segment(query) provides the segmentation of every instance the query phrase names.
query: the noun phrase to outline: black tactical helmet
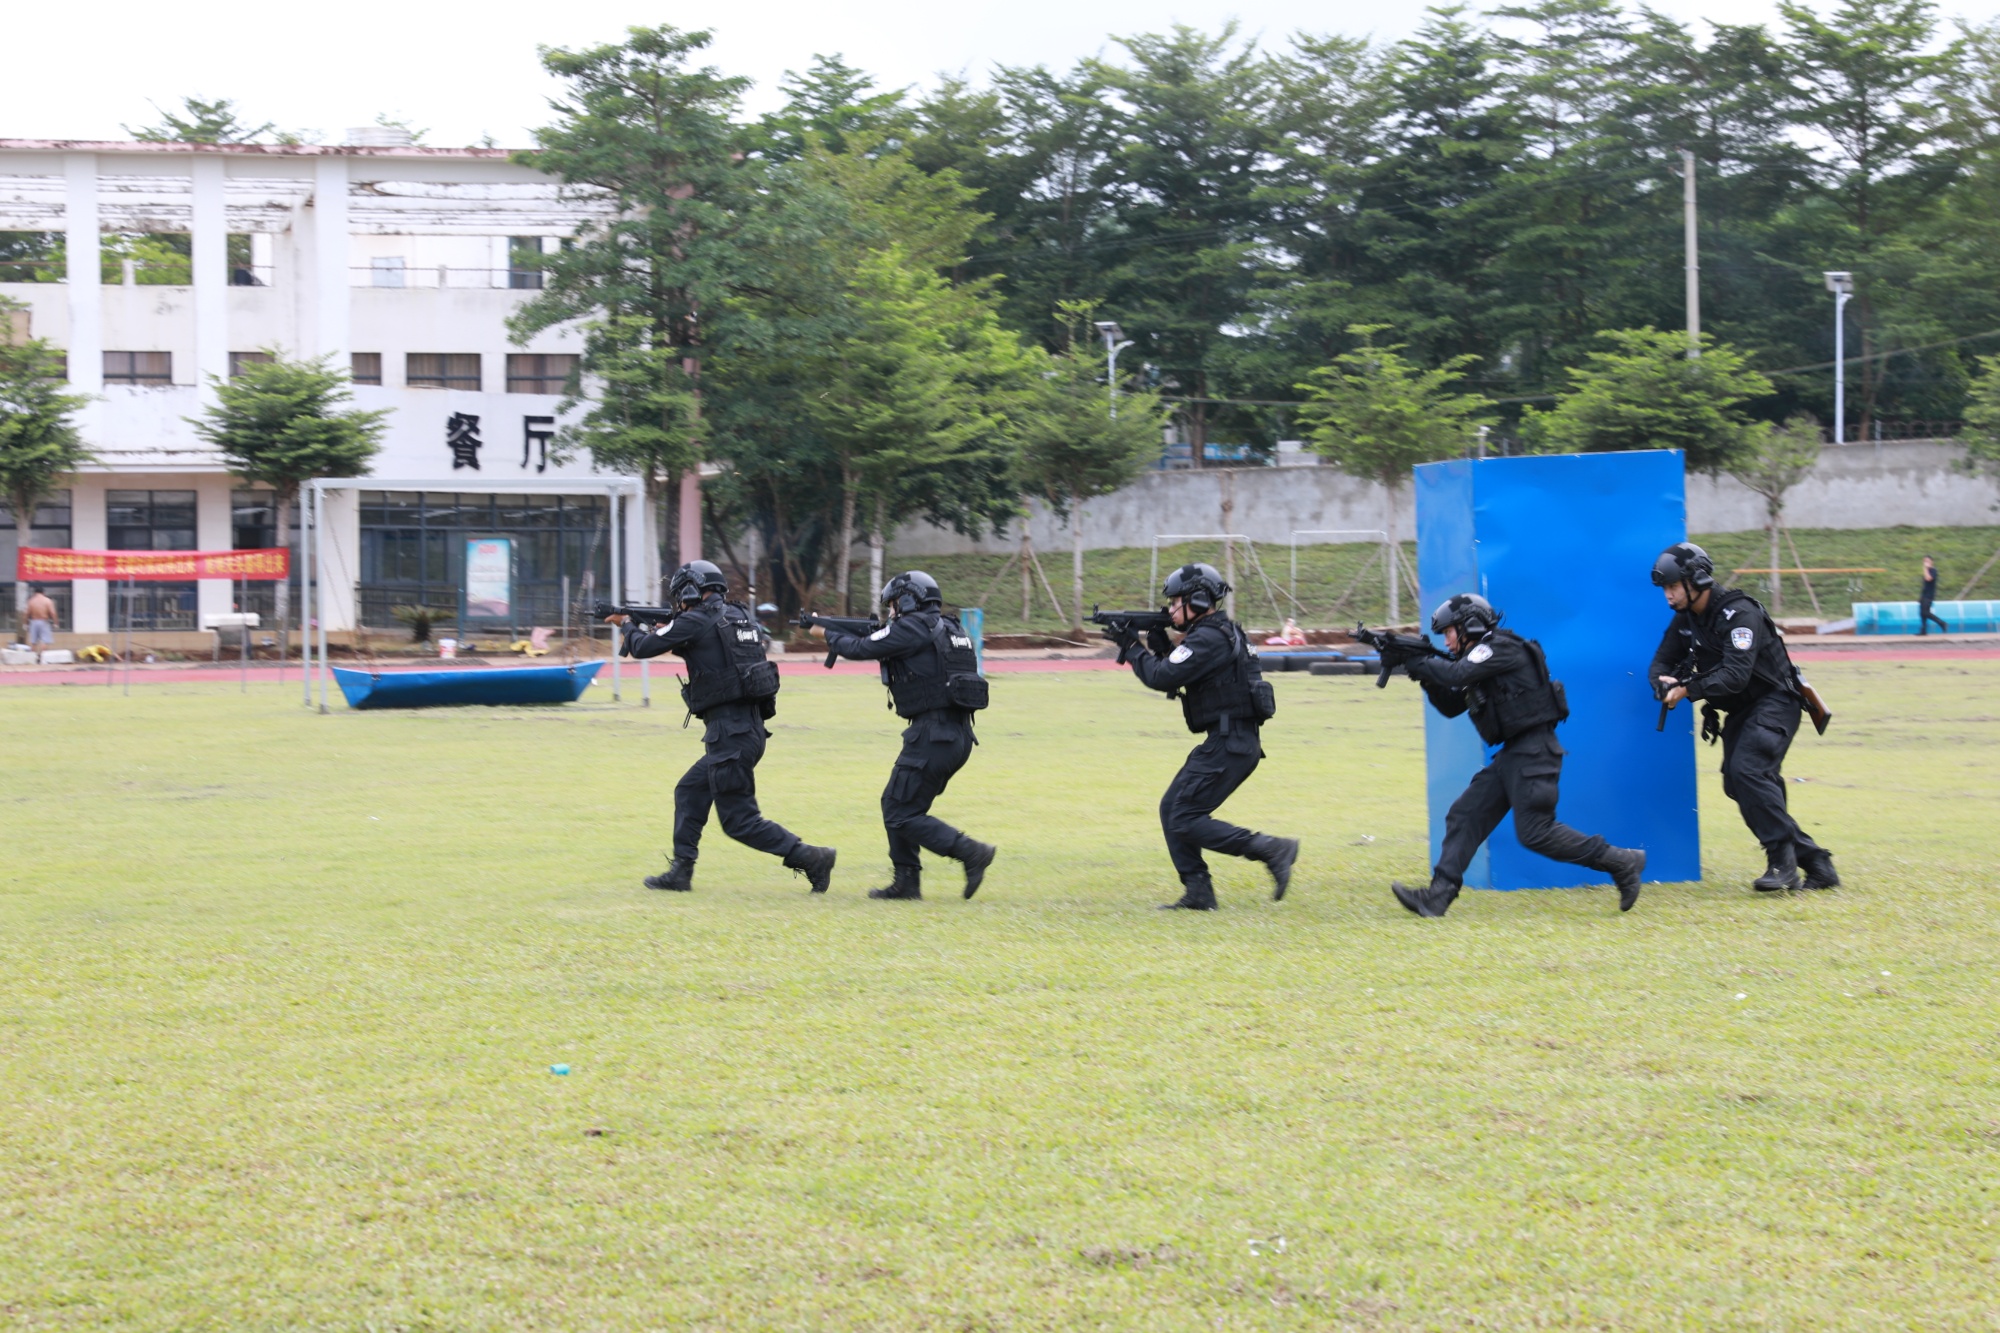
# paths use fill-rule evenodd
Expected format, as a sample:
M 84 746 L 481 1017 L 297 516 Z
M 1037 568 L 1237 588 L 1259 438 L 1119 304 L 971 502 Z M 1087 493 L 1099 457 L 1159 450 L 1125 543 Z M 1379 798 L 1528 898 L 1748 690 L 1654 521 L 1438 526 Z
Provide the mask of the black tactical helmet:
M 1501 615 L 1483 596 L 1472 593 L 1461 593 L 1449 598 L 1434 610 L 1431 620 L 1431 631 L 1441 636 L 1447 628 L 1456 628 L 1462 643 L 1469 645 L 1491 632 L 1500 621 Z
M 687 605 L 699 601 L 706 591 L 726 591 L 727 581 L 721 569 L 713 563 L 705 560 L 695 560 L 682 565 L 673 575 L 669 585 L 670 595 L 676 604 Z
M 927 572 L 912 570 L 893 577 L 881 589 L 878 600 L 884 606 L 893 605 L 899 614 L 908 614 L 920 608 L 935 608 L 941 605 L 941 588 Z
M 1211 610 L 1232 590 L 1214 567 L 1204 563 L 1195 563 L 1182 566 L 1170 574 L 1163 585 L 1163 593 L 1168 599 L 1183 598 L 1190 607 L 1201 614 Z
M 1680 542 L 1667 547 L 1656 560 L 1651 576 L 1653 584 L 1662 588 L 1679 583 L 1690 583 L 1697 591 L 1714 587 L 1714 567 L 1711 558 L 1701 547 L 1689 542 Z

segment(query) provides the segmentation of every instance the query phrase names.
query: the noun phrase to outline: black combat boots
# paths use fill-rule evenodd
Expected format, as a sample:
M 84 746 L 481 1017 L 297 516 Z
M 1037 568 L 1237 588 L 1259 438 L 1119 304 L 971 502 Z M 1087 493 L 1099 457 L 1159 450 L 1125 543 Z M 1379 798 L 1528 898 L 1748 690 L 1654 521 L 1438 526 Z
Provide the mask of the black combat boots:
M 1841 882 L 1835 868 L 1830 852 L 1823 848 L 1816 848 L 1797 860 L 1804 873 L 1802 887 L 1807 890 L 1819 890 L 1837 888 Z
M 1210 876 L 1205 873 L 1196 873 L 1182 876 L 1183 894 L 1179 901 L 1160 905 L 1160 910 L 1184 910 L 1207 911 L 1216 910 L 1217 904 Z
M 1248 853 L 1249 858 L 1266 864 L 1274 880 L 1273 900 L 1282 901 L 1286 895 L 1299 850 L 1299 840 L 1259 834 L 1251 843 Z
M 1430 887 L 1416 890 L 1397 881 L 1392 881 L 1392 891 L 1398 902 L 1414 914 L 1428 918 L 1440 918 L 1444 916 L 1459 892 L 1459 888 L 1442 879 L 1434 878 Z
M 984 874 L 997 856 L 997 848 L 962 835 L 954 855 L 964 866 L 965 879 L 963 897 L 969 899 L 975 894 L 983 882 Z
M 827 892 L 837 855 L 836 848 L 811 846 L 801 842 L 782 859 L 786 868 L 806 874 L 812 894 Z
M 1788 842 L 1779 847 L 1767 850 L 1768 869 L 1764 874 L 1753 881 L 1753 888 L 1760 892 L 1770 893 L 1790 891 L 1798 887 L 1798 865 L 1794 846 Z
M 1629 911 L 1636 903 L 1640 895 L 1647 854 L 1643 849 L 1609 848 L 1597 868 L 1612 874 L 1618 891 L 1621 912 Z
M 648 889 L 682 892 L 691 892 L 694 861 L 673 857 L 665 874 L 646 877 L 643 882 Z
M 901 867 L 894 867 L 892 883 L 887 886 L 869 890 L 867 896 L 872 899 L 885 900 L 916 900 L 921 898 L 920 885 L 920 871 Z

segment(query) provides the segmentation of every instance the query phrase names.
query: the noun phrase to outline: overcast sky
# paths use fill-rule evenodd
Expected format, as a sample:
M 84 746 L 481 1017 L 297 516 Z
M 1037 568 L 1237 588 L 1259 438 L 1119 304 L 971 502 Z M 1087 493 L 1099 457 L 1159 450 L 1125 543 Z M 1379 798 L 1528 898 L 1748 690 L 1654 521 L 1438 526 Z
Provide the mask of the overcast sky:
M 0 137 L 106 139 L 157 119 L 148 101 L 175 106 L 182 95 L 233 98 L 248 118 L 318 132 L 330 141 L 382 114 L 409 118 L 439 144 L 467 144 L 489 134 L 505 146 L 525 145 L 529 127 L 544 123 L 551 85 L 537 66 L 536 45 L 583 46 L 616 39 L 630 25 L 666 22 L 714 30 L 713 63 L 757 81 L 747 107 L 757 112 L 773 106 L 778 76 L 833 51 L 888 85 L 929 84 L 940 70 L 978 75 L 996 63 L 1065 65 L 1106 48 L 1109 35 L 1163 30 L 1176 21 L 1213 31 L 1231 19 L 1273 43 L 1298 30 L 1401 37 L 1421 20 L 1421 7 L 1337 0 L 1011 0 L 1003 4 L 969 0 L 745 0 L 702 8 L 611 0 L 560 0 L 556 3 L 349 0 L 337 5 L 100 0 L 65 4 L 17 0 L 5 7 L 9 73 L 0 83 Z M 1686 20 L 1769 21 L 1776 9 L 1768 0 L 1655 0 L 1655 6 Z M 2000 12 L 2000 0 L 1947 1 L 1943 13 L 1985 20 Z

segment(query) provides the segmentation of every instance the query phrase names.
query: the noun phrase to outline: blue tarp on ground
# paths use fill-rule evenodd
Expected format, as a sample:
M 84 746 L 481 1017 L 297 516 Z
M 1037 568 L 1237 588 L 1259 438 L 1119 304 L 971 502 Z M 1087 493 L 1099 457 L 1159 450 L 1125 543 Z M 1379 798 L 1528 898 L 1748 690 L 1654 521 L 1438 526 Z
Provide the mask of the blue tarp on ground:
M 355 709 L 427 707 L 461 705 L 503 705 L 565 703 L 576 701 L 605 664 L 602 660 L 582 663 L 511 667 L 376 671 L 333 666 L 334 677 L 349 705 Z
M 1455 592 L 1478 591 L 1504 613 L 1506 626 L 1543 644 L 1553 674 L 1564 682 L 1572 716 L 1557 732 L 1566 750 L 1558 817 L 1583 831 L 1648 850 L 1648 880 L 1698 880 L 1700 865 L 1692 707 L 1677 708 L 1663 733 L 1654 731 L 1658 711 L 1643 672 L 1672 614 L 1648 576 L 1659 550 L 1685 537 L 1684 469 L 1678 450 L 1452 461 L 1415 468 L 1422 615 Z M 1425 705 L 1432 861 L 1441 850 L 1446 810 L 1489 755 L 1467 718 L 1445 719 Z M 1547 860 L 1520 847 L 1509 815 L 1468 870 L 1467 886 L 1509 889 L 1608 883 L 1608 876 Z

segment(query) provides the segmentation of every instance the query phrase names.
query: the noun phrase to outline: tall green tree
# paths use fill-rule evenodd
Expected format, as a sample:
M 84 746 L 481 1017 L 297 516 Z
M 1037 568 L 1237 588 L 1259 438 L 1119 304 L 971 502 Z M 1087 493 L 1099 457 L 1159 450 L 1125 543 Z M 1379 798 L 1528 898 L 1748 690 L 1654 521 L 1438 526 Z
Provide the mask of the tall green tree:
M 67 391 L 62 354 L 43 339 L 15 339 L 0 335 L 0 489 L 12 513 L 19 543 L 26 546 L 37 507 L 91 457 L 73 418 L 89 399 Z M 29 594 L 26 580 L 15 580 L 16 625 L 22 624 Z M 8 327 L 6 317 L 20 307 L 0 297 L 0 334 Z
M 1733 477 L 1764 500 L 1771 567 L 1772 613 L 1782 615 L 1782 577 L 1775 572 L 1781 567 L 1779 543 L 1786 494 L 1812 471 L 1820 459 L 1822 435 L 1817 419 L 1801 414 L 1776 429 L 1759 422 L 1728 468 Z
M 1704 336 L 1699 358 L 1689 358 L 1685 333 L 1647 328 L 1605 331 L 1598 337 L 1610 346 L 1589 353 L 1583 366 L 1566 369 L 1567 388 L 1550 410 L 1529 409 L 1523 423 L 1524 436 L 1535 449 L 1547 452 L 1588 452 L 1651 449 L 1682 449 L 1688 469 L 1713 475 L 1736 464 L 1768 428 L 1751 417 L 1744 404 L 1771 394 L 1770 380 L 1750 367 L 1737 349 Z
M 1391 620 L 1400 619 L 1398 498 L 1415 465 L 1465 455 L 1478 439 L 1474 418 L 1490 407 L 1484 398 L 1453 389 L 1474 357 L 1465 353 L 1429 370 L 1402 357 L 1403 345 L 1377 346 L 1374 339 L 1386 326 L 1357 324 L 1347 331 L 1360 343 L 1354 350 L 1342 353 L 1296 386 L 1310 401 L 1297 413 L 1313 449 L 1343 471 L 1384 487 L 1387 570 Z
M 581 226 L 569 245 L 545 260 L 545 286 L 508 323 L 517 342 L 570 320 L 583 328 L 582 378 L 601 387 L 588 396 L 573 393 L 564 408 L 585 411 L 560 437 L 564 446 L 585 448 L 601 467 L 641 477 L 647 501 L 644 580 L 658 586 L 663 505 L 705 455 L 701 381 L 703 360 L 731 337 L 730 298 L 759 286 L 757 226 L 766 216 L 751 133 L 732 118 L 747 81 L 692 62 L 712 36 L 665 26 L 630 29 L 624 42 L 579 50 L 542 48 L 542 65 L 565 85 L 552 124 L 535 132 L 539 150 L 521 161 L 612 204 L 612 215 Z
M 253 126 L 244 123 L 233 101 L 226 98 L 207 101 L 190 96 L 183 98 L 180 113 L 155 107 L 161 118 L 156 124 L 136 129 L 124 127 L 135 139 L 145 142 L 223 144 L 252 142 L 274 132 L 276 126 L 269 122 Z
M 1045 501 L 1057 516 L 1067 518 L 1071 529 L 1073 625 L 1081 632 L 1083 624 L 1083 504 L 1127 486 L 1160 455 L 1171 408 L 1155 393 L 1128 382 L 1115 397 L 1103 377 L 1099 358 L 1086 337 L 1073 333 L 1068 351 L 1040 358 L 1021 412 L 1012 473 L 1022 490 Z
M 314 479 L 362 476 L 378 451 L 390 411 L 354 409 L 347 371 L 334 368 L 329 358 L 291 359 L 274 347 L 269 362 L 243 364 L 235 378 L 210 377 L 216 398 L 201 417 L 188 419 L 198 435 L 216 448 L 235 475 L 249 483 L 272 488 L 279 543 L 289 541 L 291 511 L 304 484 Z M 289 641 L 289 579 L 277 583 L 276 604 L 282 654 Z

